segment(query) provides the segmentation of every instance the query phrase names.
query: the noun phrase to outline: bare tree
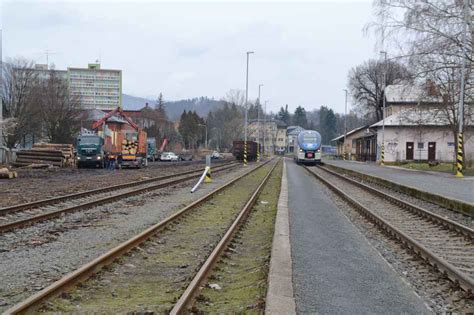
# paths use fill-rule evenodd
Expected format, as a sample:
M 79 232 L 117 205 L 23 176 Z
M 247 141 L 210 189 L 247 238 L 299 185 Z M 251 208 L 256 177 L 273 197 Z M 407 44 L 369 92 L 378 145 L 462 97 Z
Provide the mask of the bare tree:
M 223 100 L 224 101 L 230 104 L 234 104 L 238 106 L 244 106 L 245 104 L 245 93 L 243 90 L 235 89 L 230 89 L 226 94 Z
M 40 88 L 38 92 L 38 99 L 41 105 L 41 116 L 45 133 L 49 141 L 53 143 L 70 143 L 75 135 L 80 129 L 80 122 L 79 118 L 81 105 L 79 96 L 69 94 L 68 84 L 65 78 L 61 77 L 58 71 L 53 69 L 48 71 L 46 78 L 41 79 L 38 83 Z
M 463 127 L 472 121 L 473 110 L 472 105 L 474 98 L 474 88 L 471 75 L 473 58 L 472 49 L 474 34 L 471 14 L 473 7 L 472 1 L 462 0 L 434 0 L 418 1 L 396 0 L 376 0 L 375 5 L 379 13 L 384 15 L 381 23 L 375 23 L 370 26 L 379 29 L 384 29 L 388 38 L 398 49 L 399 58 L 406 58 L 414 76 L 416 84 L 422 86 L 429 82 L 433 84 L 433 90 L 442 101 L 440 109 L 447 120 L 457 143 L 457 135 L 461 116 L 458 107 L 461 91 L 461 63 L 466 59 L 465 90 L 464 122 Z M 466 46 L 463 46 L 463 32 L 466 36 Z M 466 32 L 465 28 L 467 22 L 469 27 Z
M 28 135 L 39 135 L 41 127 L 41 121 L 39 118 L 39 107 L 35 95 L 37 92 L 37 73 L 33 68 L 33 62 L 23 59 L 13 59 L 3 63 L 2 76 L 2 85 L 3 92 L 2 96 L 3 112 L 3 117 L 6 121 L 3 127 L 3 132 L 2 136 L 7 147 L 11 149 L 20 143 L 21 140 Z
M 378 121 L 382 119 L 383 115 L 382 111 L 383 91 L 383 82 L 385 67 L 387 71 L 386 80 L 386 85 L 398 84 L 405 81 L 410 80 L 411 76 L 407 68 L 401 64 L 394 61 L 387 61 L 387 64 L 377 60 L 370 60 L 352 69 L 349 74 L 349 89 L 357 109 L 364 117 L 368 117 L 374 121 Z

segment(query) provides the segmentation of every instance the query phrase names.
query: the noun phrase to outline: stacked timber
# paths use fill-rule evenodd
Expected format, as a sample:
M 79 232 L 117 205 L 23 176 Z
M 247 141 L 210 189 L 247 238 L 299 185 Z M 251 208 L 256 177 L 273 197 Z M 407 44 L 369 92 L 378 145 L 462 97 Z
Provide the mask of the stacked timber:
M 134 140 L 128 140 L 124 139 L 122 142 L 122 154 L 131 154 L 133 155 L 137 153 L 138 151 L 138 141 Z
M 28 150 L 24 150 L 17 152 L 17 158 L 13 165 L 20 167 L 47 167 L 51 166 L 58 167 L 72 167 L 74 164 L 74 157 L 73 146 L 69 144 L 60 144 L 41 143 L 37 144 L 34 144 L 32 149 Z

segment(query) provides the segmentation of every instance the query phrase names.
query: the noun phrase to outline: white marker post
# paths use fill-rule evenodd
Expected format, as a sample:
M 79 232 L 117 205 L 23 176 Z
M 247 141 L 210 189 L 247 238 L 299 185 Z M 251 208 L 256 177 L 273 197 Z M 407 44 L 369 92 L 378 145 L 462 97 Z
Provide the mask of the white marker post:
M 207 155 L 206 158 L 206 166 L 204 171 L 202 175 L 196 184 L 191 190 L 191 193 L 194 193 L 202 182 L 203 182 L 206 177 L 207 179 L 208 173 L 210 178 L 211 164 L 211 160 L 210 155 Z

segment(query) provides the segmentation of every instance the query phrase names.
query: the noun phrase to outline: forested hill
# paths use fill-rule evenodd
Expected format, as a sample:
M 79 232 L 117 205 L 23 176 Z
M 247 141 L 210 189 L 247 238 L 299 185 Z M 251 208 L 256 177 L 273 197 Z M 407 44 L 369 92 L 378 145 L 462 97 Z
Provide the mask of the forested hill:
M 207 116 L 208 113 L 222 105 L 222 102 L 204 97 L 190 99 L 174 101 L 167 101 L 165 98 L 165 107 L 167 115 L 170 120 L 178 120 L 184 110 L 189 111 L 196 111 L 198 115 L 202 117 Z M 124 109 L 132 110 L 136 110 L 140 109 L 144 107 L 146 102 L 153 107 L 157 101 L 154 100 L 122 94 L 122 104 Z

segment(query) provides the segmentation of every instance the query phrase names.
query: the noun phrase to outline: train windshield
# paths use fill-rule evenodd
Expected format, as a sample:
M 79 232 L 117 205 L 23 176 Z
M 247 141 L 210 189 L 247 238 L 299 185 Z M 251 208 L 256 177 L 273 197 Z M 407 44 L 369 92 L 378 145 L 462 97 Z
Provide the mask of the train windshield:
M 306 143 L 316 143 L 317 141 L 317 137 L 315 135 L 311 134 L 306 134 L 304 135 L 303 136 L 303 142 Z

